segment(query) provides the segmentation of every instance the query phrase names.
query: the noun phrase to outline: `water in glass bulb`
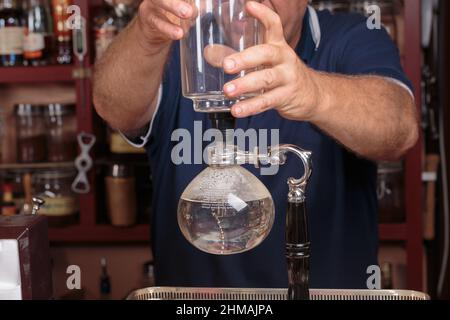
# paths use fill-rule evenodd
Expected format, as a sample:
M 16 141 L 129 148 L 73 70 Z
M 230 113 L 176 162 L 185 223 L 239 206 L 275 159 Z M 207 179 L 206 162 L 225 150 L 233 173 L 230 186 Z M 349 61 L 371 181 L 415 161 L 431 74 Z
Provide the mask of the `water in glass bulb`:
M 242 167 L 237 165 L 230 166 L 210 166 L 198 175 L 188 186 L 181 197 L 178 208 L 178 222 L 181 230 L 186 239 L 197 248 L 208 253 L 220 255 L 225 255 L 241 253 L 252 249 L 259 245 L 269 234 L 274 222 L 274 206 L 272 198 L 269 192 L 259 179 Z

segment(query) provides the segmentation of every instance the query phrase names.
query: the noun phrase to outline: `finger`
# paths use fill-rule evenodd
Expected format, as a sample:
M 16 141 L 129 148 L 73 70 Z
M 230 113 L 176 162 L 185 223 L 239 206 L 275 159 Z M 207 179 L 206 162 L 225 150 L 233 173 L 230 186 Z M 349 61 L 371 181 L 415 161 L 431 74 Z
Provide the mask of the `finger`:
M 273 66 L 281 62 L 282 58 L 281 51 L 278 47 L 270 44 L 265 44 L 251 47 L 239 53 L 237 53 L 227 57 L 224 61 L 223 67 L 226 73 L 235 74 L 243 70 L 247 70 L 256 68 L 263 65 L 268 66 Z
M 176 40 L 181 39 L 184 35 L 183 29 L 179 26 L 175 25 L 169 21 L 167 17 L 162 14 L 154 13 L 151 15 L 146 17 L 146 21 L 150 26 L 158 31 L 163 35 L 169 39 Z
M 206 61 L 211 65 L 217 68 L 222 68 L 224 59 L 228 56 L 232 55 L 232 54 L 236 53 L 236 50 L 227 46 L 218 44 L 213 44 L 205 47 L 204 52 L 204 56 Z
M 246 5 L 247 13 L 249 14 L 261 22 L 265 29 L 265 41 L 270 43 L 271 42 L 277 43 L 285 40 L 284 36 L 283 27 L 279 15 L 272 10 L 268 7 L 262 4 L 258 3 L 254 1 L 249 1 Z
M 194 12 L 194 8 L 188 3 L 184 1 L 180 0 L 150 0 L 154 7 L 161 8 L 182 19 L 186 19 L 191 18 Z
M 234 117 L 239 118 L 243 118 L 259 114 L 268 110 L 276 107 L 282 105 L 282 101 L 284 101 L 284 97 L 282 96 L 286 93 L 280 88 L 269 91 L 259 96 L 246 100 L 241 101 L 236 104 L 232 107 L 232 113 Z
M 245 76 L 228 83 L 224 87 L 224 91 L 228 98 L 232 98 L 241 96 L 245 94 L 251 93 L 262 92 L 262 90 L 270 90 L 279 86 L 282 82 L 281 76 L 278 73 L 276 69 L 271 68 L 258 71 L 252 72 Z

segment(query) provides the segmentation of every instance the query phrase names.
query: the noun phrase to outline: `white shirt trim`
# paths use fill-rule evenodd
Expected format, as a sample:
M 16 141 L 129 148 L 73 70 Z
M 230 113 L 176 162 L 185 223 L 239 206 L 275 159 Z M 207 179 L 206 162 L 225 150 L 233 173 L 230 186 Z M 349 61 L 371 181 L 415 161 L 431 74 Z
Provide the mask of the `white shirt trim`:
M 309 16 L 310 14 L 309 23 L 313 40 L 314 41 L 316 50 L 319 48 L 321 41 L 321 30 L 319 21 L 318 16 L 316 11 L 312 6 L 308 6 Z
M 138 138 L 135 140 L 139 139 L 142 141 L 138 143 L 132 141 L 128 138 L 121 132 L 119 132 L 122 137 L 132 146 L 136 148 L 142 148 L 147 144 L 150 137 L 155 119 L 161 103 L 163 91 L 163 87 L 161 83 L 158 91 L 158 95 L 156 107 L 151 120 L 147 131 L 146 134 Z
M 413 91 L 404 83 L 397 79 L 389 77 L 382 77 L 385 79 L 392 83 L 393 83 L 401 87 L 407 91 L 411 96 L 414 101 L 415 101 L 415 97 Z

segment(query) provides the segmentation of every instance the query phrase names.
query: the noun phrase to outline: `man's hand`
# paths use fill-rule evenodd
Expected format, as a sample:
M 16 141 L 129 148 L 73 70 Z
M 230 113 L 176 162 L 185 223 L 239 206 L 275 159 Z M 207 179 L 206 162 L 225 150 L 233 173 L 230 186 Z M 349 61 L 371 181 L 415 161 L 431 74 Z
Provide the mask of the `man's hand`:
M 193 6 L 186 2 L 181 0 L 144 0 L 141 4 L 139 8 L 138 23 L 145 36 L 146 43 L 142 45 L 155 49 L 155 46 L 164 46 L 169 44 L 175 40 L 180 40 L 185 34 L 190 25 L 190 21 L 196 17 L 197 13 L 195 6 Z
M 222 65 L 226 73 L 236 74 L 243 70 L 248 70 L 264 66 L 263 70 L 255 71 L 228 83 L 224 87 L 225 94 L 230 98 L 237 98 L 245 94 L 265 91 L 262 95 L 237 103 L 232 110 L 234 116 L 240 118 L 258 114 L 275 107 L 282 117 L 292 120 L 307 120 L 311 119 L 319 103 L 320 92 L 314 80 L 314 71 L 307 67 L 298 57 L 296 53 L 285 40 L 282 24 L 278 15 L 268 7 L 256 2 L 248 2 L 246 6 L 247 13 L 259 20 L 265 28 L 264 44 L 250 48 L 242 52 L 233 54 L 225 58 Z

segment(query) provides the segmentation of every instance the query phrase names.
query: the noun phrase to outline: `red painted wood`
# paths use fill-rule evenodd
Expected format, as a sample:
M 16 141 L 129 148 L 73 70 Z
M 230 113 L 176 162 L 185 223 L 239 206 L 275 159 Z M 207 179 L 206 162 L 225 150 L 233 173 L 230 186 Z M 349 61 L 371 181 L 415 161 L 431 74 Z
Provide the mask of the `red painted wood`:
M 9 68 L 5 67 L 0 67 L 0 83 L 6 84 L 23 83 L 32 83 L 55 82 L 69 82 L 74 81 L 72 74 L 73 66 L 54 66 L 36 67 L 13 67 Z
M 79 132 L 83 132 L 91 134 L 94 134 L 93 119 L 93 113 L 91 93 L 91 87 L 89 79 L 80 79 L 76 81 L 77 105 L 77 114 L 78 128 Z M 96 223 L 97 200 L 96 191 L 96 184 L 94 170 L 93 168 L 89 174 L 89 178 L 91 186 L 91 192 L 80 196 L 80 226 L 93 227 Z M 90 20 L 89 11 L 89 0 L 75 0 L 74 4 L 80 7 L 82 16 L 86 19 L 87 25 L 88 39 L 91 36 L 89 20 Z M 90 47 L 88 42 L 88 52 L 83 62 L 76 61 L 77 68 L 89 68 Z M 91 156 L 94 157 L 94 152 L 91 152 Z
M 421 180 L 423 161 L 423 141 L 421 136 L 420 141 L 407 155 L 406 164 L 405 190 L 407 218 L 406 224 L 407 228 L 406 232 L 407 238 L 406 244 L 407 256 L 407 281 L 408 289 L 417 290 L 423 290 L 423 261 L 424 257 L 422 219 L 423 206 L 422 199 L 422 180 Z M 405 3 L 405 30 L 407 30 L 407 40 L 405 43 L 405 70 L 408 76 L 413 83 L 415 90 L 415 97 L 417 106 L 420 114 L 421 93 L 421 67 L 422 63 L 421 40 L 421 0 L 407 0 Z
M 407 225 L 405 224 L 380 224 L 379 229 L 379 236 L 381 241 L 406 241 L 407 239 Z
M 72 226 L 65 228 L 50 228 L 49 233 L 49 238 L 52 243 L 100 243 L 137 242 L 148 243 L 150 240 L 150 229 L 149 225 L 139 225 L 128 228 L 122 228 L 105 225 L 97 225 L 89 227 L 81 226 Z

